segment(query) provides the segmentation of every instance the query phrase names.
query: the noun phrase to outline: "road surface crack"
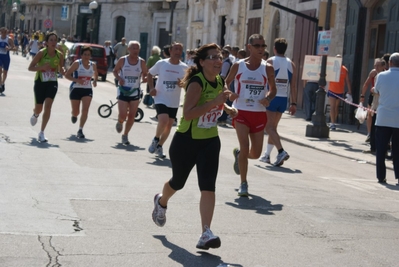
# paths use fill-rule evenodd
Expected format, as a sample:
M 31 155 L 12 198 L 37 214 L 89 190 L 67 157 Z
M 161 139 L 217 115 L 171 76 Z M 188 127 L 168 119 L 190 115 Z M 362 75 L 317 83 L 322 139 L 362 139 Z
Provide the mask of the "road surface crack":
M 53 236 L 46 237 L 42 236 L 38 236 L 38 241 L 40 242 L 43 249 L 46 253 L 49 261 L 48 262 L 46 265 L 46 267 L 59 267 L 63 266 L 58 262 L 58 257 L 61 256 L 61 255 L 51 243 L 52 237 Z

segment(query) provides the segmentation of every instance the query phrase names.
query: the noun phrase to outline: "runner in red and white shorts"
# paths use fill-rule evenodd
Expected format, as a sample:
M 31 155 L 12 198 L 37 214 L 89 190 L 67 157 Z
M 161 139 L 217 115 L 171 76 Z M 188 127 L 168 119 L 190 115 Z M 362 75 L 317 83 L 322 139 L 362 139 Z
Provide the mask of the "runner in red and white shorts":
M 274 76 L 274 70 L 272 66 L 262 59 L 266 45 L 263 35 L 255 34 L 249 37 L 247 48 L 250 53 L 249 57 L 235 63 L 231 68 L 226 80 L 225 88 L 229 88 L 230 84 L 234 80 L 236 92 L 230 95 L 230 100 L 233 101 L 233 107 L 238 110 L 238 116 L 233 119 L 233 126 L 235 127 L 240 147 L 234 149 L 233 153 L 235 158 L 234 167 L 234 171 L 241 176 L 241 183 L 238 192 L 238 196 L 248 196 L 247 169 L 248 171 L 248 159 L 255 159 L 259 158 L 263 144 L 264 133 L 263 132 L 267 119 L 265 107 L 269 105 L 276 93 L 276 88 Z M 268 92 L 266 86 L 269 83 L 270 88 Z

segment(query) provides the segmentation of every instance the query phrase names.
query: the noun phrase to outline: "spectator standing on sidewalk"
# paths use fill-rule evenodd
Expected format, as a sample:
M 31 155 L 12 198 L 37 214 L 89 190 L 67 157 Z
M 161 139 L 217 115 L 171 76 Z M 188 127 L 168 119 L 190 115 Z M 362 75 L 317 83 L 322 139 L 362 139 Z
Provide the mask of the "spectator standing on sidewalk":
M 367 102 L 367 107 L 375 110 L 378 101 L 374 101 L 374 95 L 371 89 L 374 87 L 376 78 L 379 73 L 385 70 L 385 63 L 384 59 L 380 58 L 376 58 L 374 61 L 374 68 L 370 71 L 369 75 L 363 85 L 362 91 L 360 97 L 359 103 L 364 103 L 364 98 L 368 88 L 370 87 L 370 93 Z M 375 121 L 377 116 L 378 115 L 371 111 L 367 111 L 367 133 L 366 142 L 370 142 L 370 149 L 362 152 L 364 153 L 375 153 Z M 372 108 L 373 101 L 375 106 Z
M 304 108 L 306 119 L 306 121 L 310 121 L 312 120 L 312 116 L 315 111 L 316 103 L 317 90 L 319 89 L 319 85 L 317 80 L 307 80 L 309 81 L 304 80 Z
M 104 43 L 104 48 L 106 53 L 107 63 L 108 70 L 112 69 L 113 63 L 113 54 L 114 56 L 112 45 L 111 47 L 111 42 L 110 40 L 106 40 Z
M 398 117 L 399 111 L 399 89 L 398 85 L 399 77 L 399 53 L 394 53 L 390 56 L 389 63 L 389 70 L 382 72 L 378 74 L 374 89 L 374 93 L 379 95 L 379 104 L 377 109 L 376 128 L 376 175 L 379 183 L 386 183 L 386 171 L 385 158 L 389 142 L 391 139 L 391 154 L 393 158 L 393 162 L 395 179 L 398 179 L 398 186 L 399 184 L 399 121 Z
M 150 95 L 154 97 L 154 101 L 157 114 L 158 122 L 155 135 L 148 149 L 151 154 L 156 153 L 157 157 L 164 158 L 167 156 L 163 153 L 163 145 L 169 136 L 173 123 L 174 123 L 180 102 L 181 86 L 180 88 L 179 81 L 184 77 L 185 72 L 188 67 L 186 64 L 180 61 L 183 50 L 183 44 L 175 42 L 170 47 L 170 58 L 158 61 L 148 72 L 148 83 L 150 87 Z M 153 77 L 157 75 L 158 76 L 158 80 L 154 88 Z
M 221 78 L 224 79 L 226 78 L 228 74 L 233 63 L 231 61 L 229 56 L 230 54 L 229 50 L 225 49 L 222 50 L 222 55 L 223 59 L 221 72 L 220 75 Z M 221 115 L 218 119 L 218 124 L 221 126 L 225 126 L 227 121 L 228 115 L 226 112 L 223 112 L 222 117 Z M 230 107 L 232 103 L 232 102 L 227 99 L 226 102 Z M 233 90 L 232 90 L 233 92 L 235 91 Z
M 363 85 L 360 97 L 359 103 L 363 103 L 368 88 L 370 87 L 370 89 L 374 87 L 377 74 L 385 70 L 385 61 L 381 58 L 376 58 L 374 61 L 374 69 L 371 70 L 366 80 Z M 372 131 L 372 126 L 374 122 L 375 124 L 375 118 L 373 118 L 373 112 L 369 111 L 367 113 L 367 132 L 366 142 L 370 142 L 370 139 Z M 373 101 L 373 93 L 370 92 L 367 103 L 367 107 L 370 109 Z M 375 148 L 371 149 L 375 151 Z
M 156 63 L 157 62 L 162 59 L 160 55 L 161 53 L 161 49 L 157 46 L 153 46 L 151 52 L 151 56 L 148 58 L 147 63 L 147 68 L 148 70 L 153 67 Z M 153 77 L 153 78 L 154 88 L 156 83 L 157 78 L 155 77 Z M 147 87 L 146 92 L 149 93 L 149 86 L 147 82 Z
M 289 159 L 289 154 L 283 149 L 277 129 L 280 120 L 288 105 L 288 96 L 290 93 L 290 98 L 289 113 L 293 116 L 296 112 L 297 87 L 295 82 L 297 73 L 295 65 L 285 54 L 288 44 L 285 38 L 277 38 L 274 43 L 274 53 L 276 56 L 269 58 L 267 62 L 273 66 L 275 75 L 275 81 L 277 90 L 276 97 L 271 101 L 270 105 L 266 108 L 267 118 L 266 131 L 269 135 L 266 150 L 263 157 L 259 158 L 262 162 L 271 163 L 270 158 L 270 154 L 274 146 L 276 146 L 278 153 L 276 160 L 273 165 L 276 166 L 281 166 L 285 161 Z
M 195 66 L 191 66 L 188 70 L 182 81 L 186 89 L 183 107 L 183 115 L 172 141 L 170 148 L 170 159 L 172 163 L 172 178 L 164 184 L 162 193 L 155 195 L 152 217 L 155 224 L 161 227 L 166 223 L 166 211 L 169 199 L 179 190 L 183 188 L 193 167 L 197 168 L 198 183 L 201 194 L 199 206 L 201 221 L 201 235 L 196 248 L 201 249 L 218 248 L 221 244 L 220 238 L 214 235 L 210 229 L 215 206 L 215 194 L 221 144 L 216 123 L 216 120 L 207 119 L 220 116 L 223 109 L 234 117 L 237 111 L 224 105 L 230 91 L 223 91 L 224 83 L 219 74 L 222 63 L 221 50 L 217 44 L 207 44 L 198 49 L 194 57 Z
M 347 68 L 341 63 L 340 77 L 338 82 L 329 82 L 329 89 L 327 95 L 329 100 L 330 110 L 330 130 L 332 131 L 336 130 L 336 123 L 339 111 L 339 107 L 341 100 L 340 98 L 344 98 L 345 94 L 345 83 L 348 90 L 345 98 L 352 100 L 352 91 Z M 338 54 L 336 57 L 341 59 L 341 55 Z
M 239 148 L 234 148 L 233 153 L 235 160 L 233 167 L 236 174 L 239 175 L 241 180 L 238 192 L 238 196 L 248 196 L 248 184 L 247 180 L 248 164 L 248 159 L 258 159 L 262 151 L 264 135 L 264 129 L 267 121 L 267 117 L 265 107 L 269 106 L 276 93 L 276 89 L 273 66 L 262 59 L 266 46 L 265 41 L 263 36 L 259 34 L 254 34 L 249 37 L 247 47 L 250 53 L 249 57 L 233 64 L 227 77 L 225 86 L 227 91 L 231 84 L 234 80 L 236 92 L 230 94 L 230 101 L 233 101 L 233 105 L 238 111 L 238 116 L 233 119 L 233 125 L 236 131 L 239 144 Z M 267 83 L 269 83 L 270 88 L 267 92 Z
M 120 58 L 128 54 L 128 47 L 126 43 L 126 39 L 124 36 L 121 40 L 121 42 L 117 43 L 113 48 L 116 59 L 116 61 Z

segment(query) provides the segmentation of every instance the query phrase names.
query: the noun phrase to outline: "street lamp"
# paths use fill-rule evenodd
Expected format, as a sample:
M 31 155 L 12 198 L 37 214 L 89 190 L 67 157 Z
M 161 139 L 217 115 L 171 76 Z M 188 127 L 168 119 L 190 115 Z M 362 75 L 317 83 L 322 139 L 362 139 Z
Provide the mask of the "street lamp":
M 89 8 L 90 9 L 92 14 L 91 23 L 90 39 L 90 43 L 93 43 L 93 39 L 94 23 L 94 15 L 95 11 L 98 7 L 98 4 L 95 0 L 91 2 L 90 1 Z
M 173 43 L 172 42 L 173 26 L 173 17 L 174 11 L 176 7 L 178 0 L 166 0 L 166 2 L 168 2 L 170 10 L 171 10 L 170 20 L 169 29 L 169 44 Z
M 326 84 L 326 75 L 327 59 L 327 55 L 323 55 L 322 60 L 320 76 L 318 83 L 319 83 L 319 88 L 316 94 L 316 114 L 312 118 L 313 125 L 307 125 L 306 130 L 306 137 L 329 138 L 329 129 L 326 123 L 326 117 L 324 113 L 325 98 L 326 94 L 324 88 Z M 328 0 L 326 10 L 325 27 L 325 31 L 330 30 L 330 22 L 331 12 L 332 0 Z
M 15 28 L 15 25 L 16 13 L 18 10 L 18 5 L 15 1 L 12 5 L 13 20 L 10 26 L 12 27 L 10 27 L 11 29 Z

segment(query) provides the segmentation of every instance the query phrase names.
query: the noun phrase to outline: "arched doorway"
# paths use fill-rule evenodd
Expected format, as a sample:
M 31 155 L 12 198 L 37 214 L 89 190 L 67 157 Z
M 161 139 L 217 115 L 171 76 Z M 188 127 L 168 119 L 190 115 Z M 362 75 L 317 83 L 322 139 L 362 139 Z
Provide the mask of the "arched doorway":
M 116 19 L 116 25 L 115 36 L 115 40 L 118 42 L 120 42 L 123 37 L 125 37 L 125 25 L 126 21 L 125 17 L 121 16 L 118 16 Z
M 368 53 L 368 68 L 369 70 L 373 69 L 374 61 L 375 58 L 380 58 L 387 52 L 384 51 L 385 47 L 387 24 L 387 20 L 389 15 L 388 4 L 389 1 L 381 0 L 376 3 L 371 12 L 371 15 L 369 31 L 370 40 L 369 44 Z
M 275 12 L 272 24 L 272 29 L 271 36 L 269 44 L 269 53 L 273 53 L 274 40 L 279 37 L 280 37 L 280 12 L 278 11 Z

